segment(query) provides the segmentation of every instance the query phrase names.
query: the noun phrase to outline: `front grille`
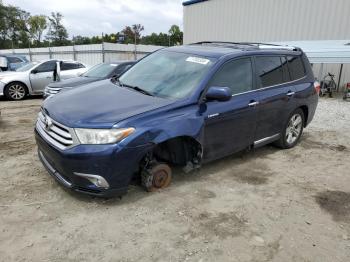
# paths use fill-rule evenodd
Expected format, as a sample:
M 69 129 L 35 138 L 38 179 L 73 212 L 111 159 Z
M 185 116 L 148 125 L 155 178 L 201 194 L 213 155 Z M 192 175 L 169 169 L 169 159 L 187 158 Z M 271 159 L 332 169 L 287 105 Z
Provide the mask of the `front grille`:
M 62 88 L 58 88 L 47 86 L 45 89 L 45 94 L 48 95 L 52 95 L 56 94 L 60 92 Z
M 38 119 L 36 124 L 36 128 L 39 134 L 47 141 L 58 148 L 62 150 L 66 149 L 74 144 L 74 140 L 72 135 L 73 131 L 69 128 L 59 123 L 48 116 L 42 111 L 38 114 Z

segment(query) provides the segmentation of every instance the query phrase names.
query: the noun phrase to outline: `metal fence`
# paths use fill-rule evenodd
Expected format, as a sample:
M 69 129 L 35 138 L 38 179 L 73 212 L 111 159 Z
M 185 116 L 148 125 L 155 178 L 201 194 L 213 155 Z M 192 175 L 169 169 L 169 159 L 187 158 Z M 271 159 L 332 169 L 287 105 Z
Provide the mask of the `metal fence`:
M 50 59 L 57 59 L 76 60 L 91 66 L 103 62 L 109 62 L 123 60 L 132 60 L 140 58 L 149 53 L 162 48 L 162 46 L 144 45 L 123 44 L 107 43 L 100 44 L 80 45 L 54 47 L 38 48 L 14 49 L 0 50 L 0 54 L 19 54 L 24 55 L 31 61 L 42 61 Z

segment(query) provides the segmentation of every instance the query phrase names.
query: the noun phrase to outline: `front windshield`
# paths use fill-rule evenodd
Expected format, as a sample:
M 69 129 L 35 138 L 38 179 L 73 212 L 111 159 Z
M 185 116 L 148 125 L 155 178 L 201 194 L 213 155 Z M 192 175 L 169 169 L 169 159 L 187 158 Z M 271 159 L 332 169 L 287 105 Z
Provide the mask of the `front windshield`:
M 16 69 L 16 71 L 21 72 L 22 72 L 32 69 L 36 64 L 37 66 L 37 63 L 31 62 L 29 63 L 27 63 L 20 67 Z
M 109 76 L 115 69 L 118 65 L 119 64 L 105 64 L 104 63 L 96 65 L 83 74 L 82 76 L 87 77 L 100 78 L 104 78 Z
M 210 67 L 215 61 L 212 59 L 201 57 L 196 55 L 167 51 L 163 50 L 154 53 L 146 57 L 137 63 L 119 78 L 121 85 L 137 87 L 152 95 L 157 96 L 177 99 L 182 98 L 190 94 L 197 86 Z

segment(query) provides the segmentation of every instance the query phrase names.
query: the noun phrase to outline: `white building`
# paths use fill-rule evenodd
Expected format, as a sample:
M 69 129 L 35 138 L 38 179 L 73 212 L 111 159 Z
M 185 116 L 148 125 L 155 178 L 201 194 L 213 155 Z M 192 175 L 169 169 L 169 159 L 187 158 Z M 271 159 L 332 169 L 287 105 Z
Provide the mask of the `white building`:
M 312 51 L 312 41 L 316 41 L 315 47 L 318 52 L 322 41 L 322 52 L 327 52 L 327 49 L 350 50 L 350 45 L 343 45 L 350 42 L 350 5 L 350 0 L 190 0 L 183 3 L 184 44 L 202 41 L 261 42 L 270 42 L 297 43 L 306 44 L 307 48 Z M 336 59 L 314 60 L 310 59 L 314 64 L 315 76 L 322 76 L 331 71 L 336 75 L 336 83 L 339 79 L 340 64 L 345 62 Z M 340 84 L 350 81 L 350 65 L 345 63 Z M 323 41 L 325 40 L 345 40 L 343 41 Z M 323 62 L 325 66 L 320 66 L 319 61 Z M 327 57 L 333 57 L 330 52 Z

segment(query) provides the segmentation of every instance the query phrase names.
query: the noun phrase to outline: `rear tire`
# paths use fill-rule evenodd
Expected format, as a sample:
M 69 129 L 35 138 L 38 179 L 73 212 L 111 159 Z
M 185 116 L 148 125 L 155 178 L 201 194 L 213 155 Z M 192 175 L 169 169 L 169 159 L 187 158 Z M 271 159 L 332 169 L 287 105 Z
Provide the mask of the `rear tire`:
M 290 115 L 281 134 L 281 136 L 279 140 L 275 142 L 275 145 L 283 149 L 288 149 L 294 147 L 298 142 L 299 141 L 303 131 L 305 117 L 303 111 L 299 108 L 298 108 Z
M 4 93 L 7 99 L 10 100 L 22 100 L 28 95 L 28 91 L 27 87 L 23 84 L 18 82 L 13 82 L 6 86 Z

